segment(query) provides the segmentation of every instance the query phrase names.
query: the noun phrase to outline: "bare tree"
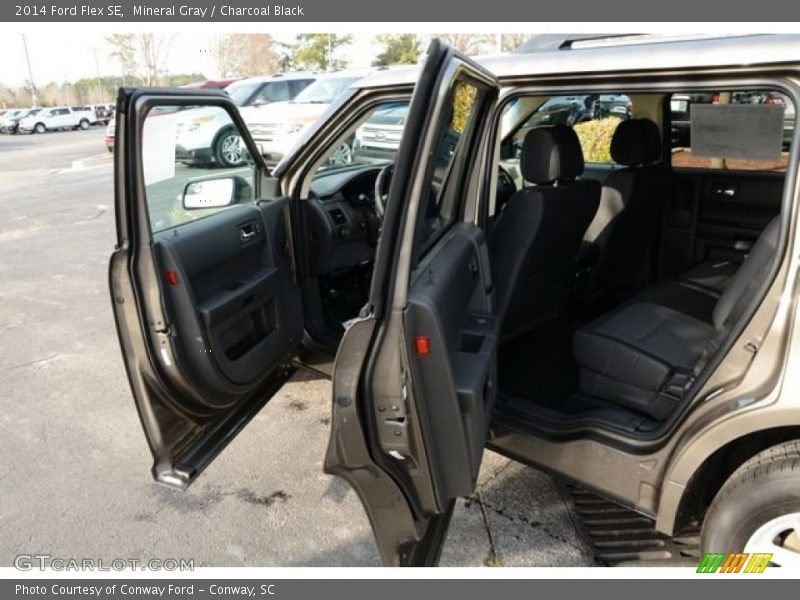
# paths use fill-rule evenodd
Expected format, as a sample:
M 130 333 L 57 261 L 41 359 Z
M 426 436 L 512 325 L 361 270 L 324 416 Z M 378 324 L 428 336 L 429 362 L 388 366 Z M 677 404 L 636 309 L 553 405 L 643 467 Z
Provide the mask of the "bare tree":
M 138 55 L 141 62 L 144 81 L 145 85 L 157 85 L 160 81 L 160 77 L 168 72 L 166 66 L 174 39 L 173 35 L 168 36 L 152 34 L 136 34 L 136 46 Z
M 508 33 L 504 33 L 502 34 L 498 34 L 498 44 L 500 52 L 512 52 L 515 50 L 530 38 L 532 34 Z
M 280 58 L 273 37 L 268 34 L 229 34 L 221 37 L 216 45 L 215 52 L 218 71 L 221 77 L 247 77 L 272 74 L 278 70 Z
M 106 41 L 112 48 L 111 55 L 119 61 L 121 69 L 121 74 L 124 82 L 129 77 L 135 75 L 137 70 L 136 53 L 133 34 L 113 34 L 106 37 Z
M 174 35 L 159 35 L 150 33 L 148 34 L 115 34 L 107 37 L 106 41 L 112 48 L 112 54 L 118 58 L 123 68 L 123 76 L 130 74 L 137 74 L 145 85 L 151 86 L 158 84 L 167 72 L 167 63 L 174 39 Z
M 461 53 L 467 55 L 475 55 L 486 51 L 491 48 L 493 40 L 491 35 L 474 33 L 440 33 L 432 35 L 441 39 L 452 46 Z

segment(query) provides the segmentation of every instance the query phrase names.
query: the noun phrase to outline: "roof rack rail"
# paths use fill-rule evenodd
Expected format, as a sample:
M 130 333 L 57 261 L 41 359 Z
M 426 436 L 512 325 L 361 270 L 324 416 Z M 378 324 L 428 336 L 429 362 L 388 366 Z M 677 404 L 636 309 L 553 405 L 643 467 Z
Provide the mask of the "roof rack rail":
M 600 44 L 604 42 L 617 42 L 625 39 L 640 38 L 646 35 L 633 33 L 625 34 L 542 34 L 534 35 L 517 49 L 514 53 L 527 53 L 543 51 L 568 50 L 573 48 L 573 46 L 593 42 Z

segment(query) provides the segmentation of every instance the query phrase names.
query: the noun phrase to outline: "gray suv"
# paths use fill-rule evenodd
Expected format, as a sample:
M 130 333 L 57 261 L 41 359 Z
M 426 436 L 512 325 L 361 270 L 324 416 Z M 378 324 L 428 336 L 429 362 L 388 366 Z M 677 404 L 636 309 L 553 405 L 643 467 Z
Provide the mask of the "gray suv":
M 110 292 L 129 381 L 153 458 L 152 477 L 179 490 L 187 488 L 299 367 L 332 377 L 330 439 L 323 470 L 346 480 L 359 493 L 386 565 L 434 565 L 445 538 L 456 499 L 473 493 L 485 447 L 546 471 L 638 513 L 664 536 L 699 535 L 703 551 L 768 553 L 776 565 L 800 565 L 800 369 L 798 365 L 798 129 L 793 127 L 789 152 L 783 143 L 785 112 L 777 103 L 694 106 L 690 145 L 671 147 L 670 100 L 683 95 L 761 90 L 795 106 L 800 100 L 800 36 L 785 35 L 654 42 L 647 52 L 620 44 L 494 57 L 477 62 L 434 40 L 422 69 L 393 70 L 369 76 L 347 90 L 272 172 L 266 167 L 236 107 L 226 95 L 170 89 L 123 89 L 118 100 L 121 141 L 115 159 L 117 246 L 110 260 Z M 251 159 L 233 169 L 172 168 L 165 107 L 190 106 L 219 111 L 238 130 Z M 328 158 L 378 112 L 409 103 L 397 151 L 368 162 L 332 166 Z M 552 96 L 611 94 L 628 99 L 630 118 L 598 116 L 573 124 L 524 126 Z M 158 210 L 178 216 L 154 222 Z

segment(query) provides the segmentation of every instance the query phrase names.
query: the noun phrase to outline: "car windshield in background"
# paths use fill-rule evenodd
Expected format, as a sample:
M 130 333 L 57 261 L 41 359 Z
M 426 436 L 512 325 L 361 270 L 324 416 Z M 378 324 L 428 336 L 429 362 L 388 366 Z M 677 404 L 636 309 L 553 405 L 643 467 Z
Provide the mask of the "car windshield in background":
M 243 106 L 261 84 L 258 82 L 251 82 L 243 81 L 233 83 L 225 88 L 224 88 L 236 106 Z
M 305 103 L 328 104 L 332 103 L 342 92 L 353 83 L 358 81 L 359 77 L 343 77 L 339 78 L 330 78 L 318 80 L 314 83 L 310 85 L 292 100 L 293 103 Z

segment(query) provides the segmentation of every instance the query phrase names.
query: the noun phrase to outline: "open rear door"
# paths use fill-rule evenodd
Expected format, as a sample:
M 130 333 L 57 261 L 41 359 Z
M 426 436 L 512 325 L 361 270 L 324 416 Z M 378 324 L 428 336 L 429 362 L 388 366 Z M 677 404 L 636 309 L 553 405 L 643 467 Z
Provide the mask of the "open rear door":
M 117 101 L 115 158 L 115 202 L 118 243 L 110 261 L 110 291 L 123 356 L 141 422 L 154 457 L 153 476 L 157 481 L 180 488 L 187 487 L 279 388 L 290 374 L 290 360 L 302 332 L 301 298 L 293 279 L 287 240 L 287 198 L 272 198 L 265 167 L 234 105 L 224 92 L 142 88 L 121 90 Z
M 457 497 L 474 492 L 495 395 L 497 326 L 493 314 L 487 247 L 483 231 L 468 217 L 482 188 L 480 175 L 488 119 L 495 106 L 500 87 L 492 75 L 445 44 L 434 40 L 414 92 L 392 182 L 375 267 L 368 314 L 350 326 L 338 351 L 335 368 L 332 430 L 325 470 L 346 479 L 357 491 L 368 514 L 384 561 L 387 565 L 431 565 L 437 562 Z

